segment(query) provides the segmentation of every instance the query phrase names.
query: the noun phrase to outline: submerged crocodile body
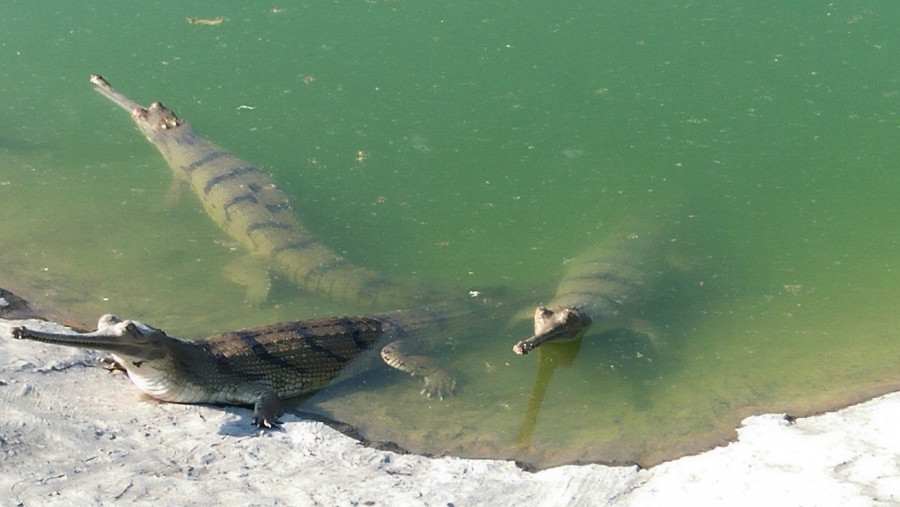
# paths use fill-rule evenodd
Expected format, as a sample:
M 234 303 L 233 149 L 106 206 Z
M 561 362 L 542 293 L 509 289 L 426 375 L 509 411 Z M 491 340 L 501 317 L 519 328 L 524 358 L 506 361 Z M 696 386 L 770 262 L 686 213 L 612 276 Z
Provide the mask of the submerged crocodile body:
M 269 325 L 219 334 L 203 340 L 191 341 L 170 337 L 163 331 L 138 321 L 121 320 L 109 314 L 100 317 L 96 331 L 88 333 L 53 333 L 20 327 L 13 328 L 13 338 L 107 351 L 141 391 L 159 400 L 180 403 L 203 403 L 253 406 L 253 424 L 267 428 L 276 425 L 278 416 L 282 413 L 280 400 L 314 392 L 325 387 L 335 379 L 352 373 L 365 365 L 362 354 L 386 342 L 381 351 L 381 358 L 391 367 L 424 378 L 423 394 L 440 398 L 452 394 L 455 384 L 453 377 L 428 357 L 408 355 L 403 349 L 411 338 L 444 331 L 448 326 L 458 329 L 474 317 L 469 306 L 451 305 L 432 309 L 388 312 L 372 316 L 325 318 Z
M 639 222 L 628 227 L 620 227 L 603 240 L 570 262 L 564 278 L 558 287 L 554 299 L 545 306 L 537 306 L 534 315 L 534 335 L 515 344 L 512 351 L 519 355 L 526 354 L 545 343 L 570 341 L 581 338 L 590 327 L 599 332 L 624 328 L 646 336 L 658 346 L 659 334 L 651 323 L 631 317 L 629 311 L 656 293 L 663 274 L 662 243 L 658 226 L 648 222 Z
M 337 301 L 353 303 L 363 308 L 380 310 L 399 308 L 414 308 L 440 299 L 433 286 L 397 280 L 352 264 L 327 247 L 316 241 L 295 214 L 288 197 L 264 172 L 204 138 L 188 123 L 182 120 L 157 101 L 145 108 L 117 91 L 100 75 L 92 75 L 90 79 L 98 92 L 130 113 L 137 127 L 161 153 L 172 169 L 177 180 L 186 183 L 199 198 L 209 216 L 225 231 L 249 250 L 257 264 L 282 274 L 299 286 Z M 268 275 L 261 269 L 260 276 L 250 279 L 250 299 L 257 302 L 264 300 L 268 292 Z

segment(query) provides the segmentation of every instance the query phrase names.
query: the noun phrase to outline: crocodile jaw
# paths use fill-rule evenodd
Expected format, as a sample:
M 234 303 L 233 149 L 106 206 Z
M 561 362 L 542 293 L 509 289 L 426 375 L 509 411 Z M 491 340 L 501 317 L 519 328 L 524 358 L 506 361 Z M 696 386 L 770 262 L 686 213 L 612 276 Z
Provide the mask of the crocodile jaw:
M 57 333 L 19 327 L 13 329 L 13 337 L 17 339 L 26 339 L 50 344 L 93 349 L 109 352 L 117 364 L 126 371 L 137 387 L 150 396 L 167 401 L 179 401 L 183 398 L 189 400 L 199 397 L 195 394 L 177 392 L 179 383 L 175 378 L 177 370 L 171 349 L 178 341 L 167 336 L 163 331 L 138 321 L 122 320 L 112 315 L 106 314 L 99 319 L 96 331 L 88 333 Z
M 516 354 L 523 355 L 546 343 L 571 341 L 581 337 L 591 324 L 591 318 L 579 308 L 573 307 L 558 306 L 549 308 L 540 306 L 536 309 L 534 319 L 534 336 L 515 344 L 513 350 Z
M 134 361 L 144 361 L 160 359 L 165 356 L 165 346 L 174 340 L 158 329 L 137 321 L 119 319 L 112 315 L 107 314 L 100 317 L 96 331 L 88 333 L 57 333 L 17 327 L 12 330 L 13 337 L 17 339 L 26 339 L 50 344 L 93 349 L 109 352 L 126 359 Z

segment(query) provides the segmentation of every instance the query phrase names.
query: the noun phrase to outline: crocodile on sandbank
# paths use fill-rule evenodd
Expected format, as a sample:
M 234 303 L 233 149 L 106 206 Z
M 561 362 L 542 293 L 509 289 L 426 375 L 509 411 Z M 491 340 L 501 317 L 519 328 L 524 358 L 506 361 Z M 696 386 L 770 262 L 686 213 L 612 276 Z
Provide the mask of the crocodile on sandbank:
M 386 312 L 373 316 L 323 318 L 269 325 L 223 333 L 201 340 L 191 341 L 170 337 L 163 331 L 138 321 L 122 320 L 110 315 L 101 316 L 96 331 L 88 333 L 53 333 L 19 326 L 11 330 L 14 338 L 104 351 L 108 352 L 139 389 L 151 397 L 164 401 L 180 403 L 203 403 L 253 406 L 253 423 L 260 427 L 269 428 L 277 424 L 277 418 L 282 413 L 280 400 L 314 392 L 323 388 L 337 378 L 354 373 L 356 369 L 365 367 L 365 361 L 357 357 L 381 345 L 380 355 L 386 364 L 401 371 L 423 378 L 425 396 L 442 398 L 451 394 L 455 386 L 454 378 L 435 362 L 426 357 L 407 354 L 404 344 L 429 333 L 441 333 L 449 327 L 459 329 L 474 318 L 470 307 L 461 304 L 427 309 Z
M 94 74 L 89 79 L 99 93 L 130 113 L 133 121 L 145 136 L 161 153 L 172 169 L 177 181 L 187 184 L 199 198 L 209 216 L 226 232 L 251 252 L 253 261 L 241 265 L 240 269 L 247 270 L 254 266 L 263 267 L 257 275 L 240 277 L 248 286 L 250 300 L 256 302 L 264 301 L 269 290 L 267 269 L 282 274 L 298 286 L 340 302 L 352 303 L 366 309 L 385 310 L 400 308 L 412 308 L 448 299 L 447 295 L 431 285 L 396 279 L 353 264 L 315 239 L 295 214 L 290 199 L 266 173 L 201 136 L 191 125 L 178 117 L 158 101 L 145 108 L 116 90 L 101 76 Z

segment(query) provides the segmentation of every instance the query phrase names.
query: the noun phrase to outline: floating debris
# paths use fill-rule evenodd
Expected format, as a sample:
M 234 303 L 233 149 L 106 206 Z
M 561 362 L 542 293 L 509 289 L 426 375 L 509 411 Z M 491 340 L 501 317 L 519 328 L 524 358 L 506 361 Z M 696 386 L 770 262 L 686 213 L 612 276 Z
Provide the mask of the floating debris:
M 218 25 L 224 22 L 225 18 L 220 16 L 215 18 L 202 18 L 188 17 L 187 19 L 188 23 L 195 25 L 202 26 L 213 26 Z

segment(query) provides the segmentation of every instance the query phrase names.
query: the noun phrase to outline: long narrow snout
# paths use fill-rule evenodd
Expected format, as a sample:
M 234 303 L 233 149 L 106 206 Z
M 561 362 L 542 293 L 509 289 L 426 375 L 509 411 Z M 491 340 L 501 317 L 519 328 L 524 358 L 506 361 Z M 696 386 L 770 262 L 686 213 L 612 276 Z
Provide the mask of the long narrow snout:
M 90 81 L 98 92 L 105 97 L 130 113 L 137 109 L 143 108 L 142 106 L 124 95 L 115 89 L 101 76 L 97 74 L 92 74 L 90 77 Z
M 532 350 L 547 343 L 558 342 L 567 342 L 581 337 L 591 324 L 591 318 L 579 308 L 567 307 L 538 307 L 535 312 L 534 321 L 534 335 L 527 339 L 520 341 L 514 345 L 513 352 L 520 355 L 527 354 Z
M 72 332 L 62 333 L 46 331 L 19 326 L 12 329 L 12 335 L 14 339 L 26 339 L 50 344 L 99 350 L 132 357 L 151 359 L 160 356 L 162 350 L 157 345 L 165 341 L 173 341 L 160 330 L 140 322 L 128 320 L 123 320 L 111 315 L 104 315 L 99 319 L 97 331 L 87 333 Z

